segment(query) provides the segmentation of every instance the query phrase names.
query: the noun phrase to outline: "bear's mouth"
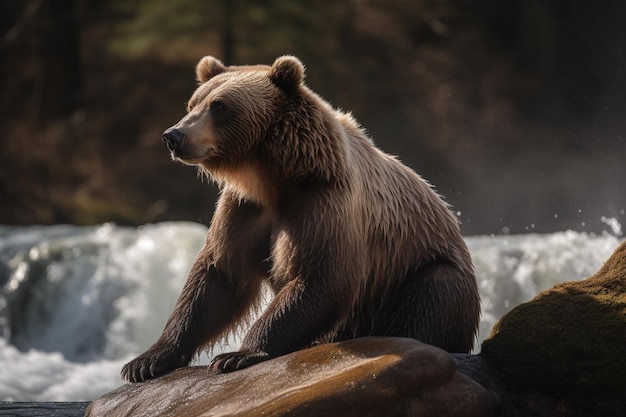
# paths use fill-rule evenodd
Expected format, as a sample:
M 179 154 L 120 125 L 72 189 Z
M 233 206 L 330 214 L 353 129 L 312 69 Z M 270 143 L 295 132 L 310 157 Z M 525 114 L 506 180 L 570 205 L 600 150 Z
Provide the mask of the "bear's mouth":
M 170 151 L 170 156 L 172 160 L 181 162 L 188 165 L 195 165 L 200 158 L 195 157 L 190 155 L 181 154 L 180 151 Z
M 174 161 L 178 161 L 186 165 L 194 166 L 201 164 L 209 158 L 211 153 L 211 149 L 208 149 L 203 155 L 199 156 L 190 155 L 181 153 L 180 150 L 171 150 L 170 153 L 171 159 Z
M 194 159 L 191 155 L 187 155 L 181 152 L 181 149 L 172 149 L 169 145 L 168 148 L 171 160 L 179 160 L 182 162 L 184 162 L 188 160 L 192 160 Z

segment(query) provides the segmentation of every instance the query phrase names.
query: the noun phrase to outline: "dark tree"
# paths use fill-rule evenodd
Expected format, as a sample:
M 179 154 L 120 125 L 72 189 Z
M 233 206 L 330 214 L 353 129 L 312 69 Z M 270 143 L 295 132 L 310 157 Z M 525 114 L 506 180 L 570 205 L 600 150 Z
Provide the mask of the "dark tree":
M 36 116 L 40 124 L 44 124 L 66 117 L 79 108 L 82 97 L 82 67 L 80 57 L 80 44 L 78 10 L 75 0 L 44 1 L 39 8 L 37 23 L 37 44 L 39 64 L 36 94 Z
M 227 65 L 231 65 L 234 61 L 235 38 L 234 33 L 235 2 L 234 0 L 222 0 L 222 7 L 223 17 L 221 25 L 222 61 Z

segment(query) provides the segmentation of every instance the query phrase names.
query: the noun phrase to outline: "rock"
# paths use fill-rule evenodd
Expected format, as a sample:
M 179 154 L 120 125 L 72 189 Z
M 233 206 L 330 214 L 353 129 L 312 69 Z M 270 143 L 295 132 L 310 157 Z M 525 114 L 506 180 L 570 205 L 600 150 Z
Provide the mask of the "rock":
M 95 400 L 87 410 L 86 416 L 269 416 L 387 416 L 402 417 L 447 416 L 472 417 L 622 417 L 626 415 L 626 356 L 622 353 L 626 342 L 626 243 L 622 243 L 596 275 L 586 280 L 560 284 L 512 310 L 497 323 L 479 355 L 450 354 L 438 348 L 405 338 L 364 338 L 314 347 L 271 360 L 237 372 L 219 375 L 205 367 L 187 367 L 152 381 L 124 386 Z
M 87 402 L 0 402 L 0 416 L 25 417 L 82 417 L 89 403 Z
M 626 241 L 614 253 L 595 275 L 586 280 L 559 284 L 509 312 L 494 327 L 488 339 L 483 343 L 481 356 L 494 368 L 511 394 L 517 399 L 518 408 L 526 410 L 529 415 L 557 415 L 570 416 L 585 415 L 622 416 L 626 414 L 626 357 L 623 352 L 626 345 Z
M 223 416 L 227 415 L 248 416 L 398 416 L 437 416 L 482 417 L 491 416 L 491 401 L 488 392 L 480 385 L 459 372 L 453 357 L 443 350 L 407 338 L 374 338 L 370 337 L 323 345 L 290 354 L 233 373 L 219 374 L 204 367 L 186 367 L 157 379 L 137 384 L 126 385 L 99 398 L 92 403 L 85 414 L 90 417 L 103 416 L 115 417 L 128 416 Z

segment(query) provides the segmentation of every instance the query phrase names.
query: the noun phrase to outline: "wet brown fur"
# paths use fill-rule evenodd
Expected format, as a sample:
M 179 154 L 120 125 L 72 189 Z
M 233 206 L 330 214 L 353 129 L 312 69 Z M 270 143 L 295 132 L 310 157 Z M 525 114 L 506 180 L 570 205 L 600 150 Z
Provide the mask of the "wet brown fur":
M 189 102 L 188 113 L 175 127 L 186 136 L 181 146 L 172 153 L 174 158 L 203 170 L 223 188 L 204 247 L 199 254 L 163 334 L 151 348 L 123 368 L 122 376 L 131 381 L 146 380 L 187 364 L 199 350 L 211 346 L 243 322 L 260 298 L 262 282 L 267 282 L 276 295 L 258 319 L 253 323 L 239 351 L 215 357 L 212 366 L 227 372 L 321 342 L 370 335 L 413 337 L 453 352 L 470 352 L 479 320 L 479 298 L 471 260 L 454 215 L 424 179 L 395 159 L 379 150 L 350 115 L 336 110 L 304 85 L 304 67 L 295 57 L 279 57 L 272 66 L 225 66 L 213 57 L 202 58 L 196 69 L 199 86 Z

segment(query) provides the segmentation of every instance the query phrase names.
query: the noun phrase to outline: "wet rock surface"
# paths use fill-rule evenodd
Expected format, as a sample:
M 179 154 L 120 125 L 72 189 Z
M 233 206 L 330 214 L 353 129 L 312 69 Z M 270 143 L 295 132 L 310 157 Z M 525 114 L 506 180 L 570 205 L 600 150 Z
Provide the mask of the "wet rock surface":
M 587 280 L 559 284 L 509 312 L 495 325 L 480 354 L 450 354 L 438 348 L 407 338 L 364 338 L 314 347 L 268 361 L 237 372 L 220 374 L 203 367 L 186 367 L 152 381 L 126 385 L 95 400 L 87 409 L 86 416 L 275 416 L 373 416 L 545 417 L 626 416 L 626 365 L 622 352 L 626 339 L 626 242 L 622 244 L 600 270 Z
M 452 356 L 442 350 L 411 339 L 397 338 L 362 338 L 344 342 L 322 345 L 274 359 L 237 372 L 218 374 L 205 367 L 187 367 L 155 380 L 124 386 L 94 401 L 87 412 L 87 416 L 216 416 L 222 415 L 255 416 L 397 416 L 484 416 L 489 408 L 489 395 L 483 387 L 459 372 Z

